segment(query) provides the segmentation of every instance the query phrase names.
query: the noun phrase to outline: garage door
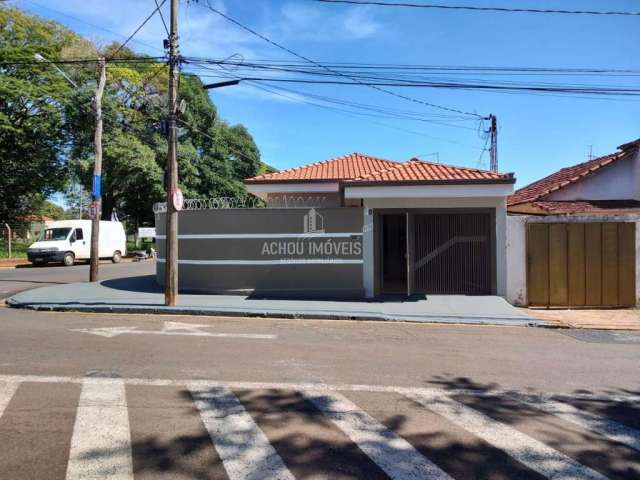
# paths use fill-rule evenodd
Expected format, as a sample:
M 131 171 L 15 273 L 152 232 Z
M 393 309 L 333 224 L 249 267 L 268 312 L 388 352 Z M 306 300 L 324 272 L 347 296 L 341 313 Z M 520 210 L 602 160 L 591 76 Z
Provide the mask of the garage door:
M 554 223 L 550 224 L 532 223 L 527 225 L 527 288 L 529 304 L 533 306 L 635 306 L 635 223 Z
M 493 216 L 489 213 L 447 213 L 445 214 L 412 214 L 410 219 L 413 224 L 413 247 L 412 251 L 413 275 L 412 291 L 420 293 L 447 294 L 492 294 L 493 264 Z

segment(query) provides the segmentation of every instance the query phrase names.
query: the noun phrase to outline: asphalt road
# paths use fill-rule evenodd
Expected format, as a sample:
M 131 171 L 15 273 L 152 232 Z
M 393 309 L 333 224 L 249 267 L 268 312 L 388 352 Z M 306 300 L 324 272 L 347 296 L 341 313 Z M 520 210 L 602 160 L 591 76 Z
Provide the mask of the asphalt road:
M 636 334 L 546 330 L 535 328 L 424 325 L 398 323 L 56 313 L 37 312 L 0 308 L 0 479 L 157 478 L 284 479 L 298 478 L 491 479 L 592 478 L 640 479 L 640 337 Z M 52 276 L 47 281 L 66 281 Z
M 0 299 L 6 298 L 17 292 L 48 285 L 87 281 L 89 276 L 89 264 L 79 264 L 69 267 L 56 264 L 36 267 L 30 266 L 19 268 L 0 268 Z M 123 262 L 115 265 L 109 261 L 103 261 L 100 265 L 100 279 L 108 279 L 140 275 L 147 275 L 153 273 L 155 269 L 153 261 L 139 262 Z

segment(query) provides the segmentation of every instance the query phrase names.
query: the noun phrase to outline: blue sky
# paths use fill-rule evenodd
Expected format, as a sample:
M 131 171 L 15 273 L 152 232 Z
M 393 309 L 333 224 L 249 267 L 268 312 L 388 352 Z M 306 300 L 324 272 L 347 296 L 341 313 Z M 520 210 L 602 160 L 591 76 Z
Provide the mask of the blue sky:
M 212 4 L 234 18 L 299 53 L 322 62 L 347 62 L 573 68 L 640 69 L 640 17 L 621 17 L 517 14 L 383 8 L 320 4 L 307 0 L 212 0 Z M 403 161 L 417 155 L 432 161 L 436 151 L 440 162 L 477 167 L 484 141 L 479 135 L 477 121 L 454 122 L 459 128 L 407 120 L 378 119 L 342 114 L 304 103 L 299 95 L 274 95 L 247 84 L 210 91 L 222 117 L 230 122 L 246 124 L 260 149 L 264 161 L 280 169 L 326 159 L 355 151 Z M 562 167 L 586 160 L 591 145 L 594 156 L 613 152 L 618 145 L 640 137 L 640 98 L 620 101 L 535 95 L 520 95 L 472 91 L 395 88 L 396 92 L 426 101 L 484 115 L 492 113 L 499 117 L 499 170 L 516 172 L 519 187 Z M 98 42 L 123 41 L 155 7 L 154 0 L 12 0 L 14 6 L 62 22 L 80 34 Z M 221 58 L 240 53 L 246 60 L 257 59 L 297 60 L 197 4 L 183 1 L 180 5 L 180 38 L 182 55 Z M 360 86 L 286 86 L 304 92 L 426 114 L 444 113 Z M 453 4 L 640 11 L 640 2 L 633 0 L 485 0 L 456 0 Z M 157 15 L 138 33 L 131 45 L 136 51 L 153 55 L 161 54 L 162 40 L 166 35 Z M 586 80 L 591 82 L 640 86 L 640 77 Z M 538 77 L 538 81 L 577 82 L 585 79 Z M 481 166 L 488 167 L 488 154 L 484 154 Z

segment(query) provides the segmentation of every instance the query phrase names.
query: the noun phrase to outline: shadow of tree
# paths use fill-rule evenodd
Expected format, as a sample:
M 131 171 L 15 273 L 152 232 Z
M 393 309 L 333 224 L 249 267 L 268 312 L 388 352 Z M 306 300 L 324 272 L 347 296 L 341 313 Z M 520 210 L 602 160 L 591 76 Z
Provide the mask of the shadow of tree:
M 342 413 L 333 395 L 316 394 L 313 402 L 300 392 L 287 390 L 233 390 L 234 394 L 296 478 L 361 479 L 389 478 L 384 472 L 362 449 L 378 451 L 404 458 L 405 448 L 392 441 L 396 434 L 406 440 L 419 452 L 454 478 L 504 480 L 512 478 L 527 479 L 544 478 L 535 469 L 536 462 L 550 464 L 555 459 L 535 449 L 528 451 L 526 445 L 517 446 L 521 454 L 530 459 L 527 467 L 490 443 L 490 438 L 474 435 L 454 418 L 445 418 L 399 393 L 389 392 L 341 392 L 387 429 L 365 439 L 358 447 L 323 411 Z M 435 386 L 454 402 L 510 427 L 611 479 L 640 479 L 640 453 L 632 448 L 511 397 L 496 383 L 475 382 L 472 378 L 438 376 L 428 382 L 429 389 Z M 136 478 L 226 478 L 221 460 L 203 423 L 190 390 L 182 389 L 177 394 L 182 403 L 181 415 L 198 417 L 199 431 L 185 434 L 178 428 L 172 436 L 149 435 L 134 439 L 132 446 Z M 574 395 L 554 398 L 609 419 L 637 428 L 640 423 L 640 404 L 590 398 L 595 392 L 581 391 Z M 242 458 L 246 449 L 252 445 L 241 431 L 238 436 L 219 438 L 236 458 Z M 559 462 L 555 473 L 558 478 L 577 478 L 571 465 Z M 639 392 L 620 390 L 607 395 L 634 395 Z M 116 455 L 115 451 L 90 452 L 99 456 Z M 265 458 L 252 458 L 255 465 L 264 462 Z M 426 478 L 425 472 L 416 472 L 416 478 Z M 230 408 L 225 417 L 238 415 Z M 363 415 L 359 409 L 349 414 Z M 399 470 L 407 466 L 398 464 Z

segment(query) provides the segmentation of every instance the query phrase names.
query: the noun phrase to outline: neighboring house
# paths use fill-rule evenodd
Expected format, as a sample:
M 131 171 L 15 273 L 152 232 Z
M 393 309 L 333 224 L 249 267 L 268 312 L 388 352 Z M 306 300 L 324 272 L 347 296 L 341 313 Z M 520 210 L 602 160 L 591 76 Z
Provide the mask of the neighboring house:
M 633 306 L 640 302 L 639 258 L 640 231 L 637 227 L 640 220 L 640 139 L 618 147 L 617 152 L 560 170 L 516 191 L 508 200 L 508 253 L 509 285 L 507 298 L 514 304 L 540 306 Z
M 514 175 L 428 162 L 412 159 L 405 162 L 390 161 L 358 153 L 354 153 L 329 160 L 245 180 L 246 190 L 266 201 L 268 209 L 187 210 L 180 213 L 180 286 L 186 289 L 210 291 L 255 291 L 281 295 L 375 297 L 386 294 L 506 294 L 506 199 L 513 191 Z M 157 217 L 159 246 L 158 281 L 163 282 L 164 219 Z

